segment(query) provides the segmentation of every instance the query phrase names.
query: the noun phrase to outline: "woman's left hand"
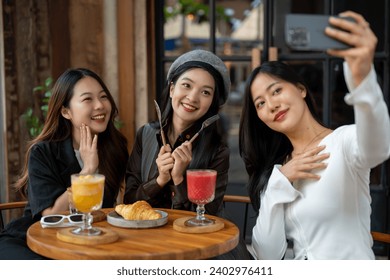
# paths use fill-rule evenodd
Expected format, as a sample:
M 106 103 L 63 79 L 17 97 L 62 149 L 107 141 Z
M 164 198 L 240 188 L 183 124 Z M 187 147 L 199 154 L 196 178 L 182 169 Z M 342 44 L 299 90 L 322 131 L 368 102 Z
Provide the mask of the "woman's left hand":
M 354 18 L 355 22 L 335 17 L 331 17 L 329 20 L 330 24 L 346 31 L 337 30 L 336 28 L 327 27 L 324 32 L 329 36 L 345 43 L 351 46 L 350 48 L 341 50 L 327 50 L 327 54 L 344 58 L 348 64 L 352 74 L 356 88 L 370 72 L 374 56 L 377 43 L 377 38 L 370 28 L 369 23 L 359 14 L 351 11 L 347 11 L 340 14 L 338 16 Z
M 183 176 L 186 169 L 192 159 L 192 145 L 190 142 L 186 141 L 181 145 L 174 150 L 172 154 L 172 156 L 174 159 L 174 164 L 173 168 L 171 172 L 171 176 L 174 183 L 176 185 L 180 184 L 183 180 Z
M 89 127 L 84 124 L 80 127 L 80 144 L 79 149 L 80 155 L 84 165 L 82 170 L 79 174 L 91 174 L 96 172 L 98 168 L 99 162 L 97 147 L 97 143 L 98 137 L 97 135 L 92 136 L 92 134 Z

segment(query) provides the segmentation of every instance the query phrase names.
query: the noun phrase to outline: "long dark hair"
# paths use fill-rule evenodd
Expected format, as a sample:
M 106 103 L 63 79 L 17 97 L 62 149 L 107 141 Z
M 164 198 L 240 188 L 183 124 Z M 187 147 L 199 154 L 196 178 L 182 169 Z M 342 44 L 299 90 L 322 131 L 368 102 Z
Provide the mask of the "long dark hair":
M 191 63 L 187 63 L 177 68 L 167 81 L 163 91 L 161 99 L 162 119 L 163 124 L 166 124 L 168 129 L 172 124 L 173 110 L 170 95 L 170 89 L 171 83 L 175 84 L 180 76 L 187 71 L 194 68 L 202 68 L 212 75 L 215 81 L 215 90 L 212 102 L 209 109 L 203 117 L 196 121 L 193 125 L 200 127 L 204 120 L 218 113 L 220 108 L 219 101 L 220 95 L 224 94 L 224 86 L 222 78 L 217 71 L 211 71 L 207 68 L 197 64 L 191 65 Z M 222 142 L 225 146 L 223 134 L 224 132 L 220 121 L 220 119 L 202 132 L 199 136 L 197 140 L 193 142 L 193 151 L 192 153 L 193 157 L 188 168 L 207 168 L 211 160 L 215 155 Z
M 254 80 L 261 73 L 273 76 L 298 86 L 299 85 L 305 87 L 307 94 L 304 100 L 314 118 L 320 122 L 318 116 L 315 102 L 309 89 L 304 80 L 295 72 L 293 68 L 284 63 L 276 61 L 262 63 L 262 65 L 254 69 L 248 78 L 246 84 L 243 105 L 240 122 L 239 135 L 239 148 L 240 154 L 245 164 L 247 172 L 249 176 L 248 187 L 248 192 L 255 210 L 258 211 L 260 207 L 260 194 L 264 189 L 267 184 L 274 165 L 283 163 L 288 155 L 292 152 L 293 148 L 288 138 L 283 134 L 271 129 L 259 119 L 252 98 L 251 87 Z
M 73 96 L 73 91 L 77 82 L 88 76 L 94 79 L 101 85 L 111 104 L 112 108 L 109 122 L 105 131 L 99 134 L 98 141 L 99 172 L 105 175 L 106 179 L 105 193 L 109 193 L 115 196 L 118 194 L 121 184 L 124 179 L 125 170 L 128 157 L 127 140 L 115 126 L 114 121 L 118 114 L 118 110 L 111 94 L 102 80 L 97 74 L 90 70 L 81 68 L 69 69 L 62 74 L 57 80 L 52 89 L 52 94 L 48 104 L 48 109 L 47 116 L 42 131 L 36 138 L 29 142 L 21 175 L 15 185 L 16 189 L 20 190 L 26 197 L 26 191 L 28 180 L 28 159 L 34 144 L 44 141 L 51 141 L 56 142 L 63 141 L 72 136 L 72 125 L 71 121 L 63 117 L 61 113 L 62 107 L 68 108 L 70 100 Z

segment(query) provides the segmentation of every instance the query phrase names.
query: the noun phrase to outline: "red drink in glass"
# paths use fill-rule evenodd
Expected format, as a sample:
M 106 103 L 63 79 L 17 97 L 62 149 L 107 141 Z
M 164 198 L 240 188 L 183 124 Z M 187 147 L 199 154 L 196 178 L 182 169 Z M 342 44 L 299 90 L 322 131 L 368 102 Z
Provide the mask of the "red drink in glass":
M 197 169 L 199 170 L 193 169 L 195 170 L 187 170 L 187 187 L 188 199 L 193 203 L 197 204 L 197 213 L 196 217 L 188 220 L 185 223 L 186 226 L 205 226 L 210 225 L 215 223 L 215 221 L 204 216 L 205 210 L 204 205 L 214 200 L 216 183 L 217 171 L 209 169 L 203 169 L 205 170 Z
M 197 204 L 206 204 L 210 202 L 214 199 L 215 188 L 217 172 L 213 170 L 192 170 L 187 172 L 187 188 L 188 196 L 189 200 Z

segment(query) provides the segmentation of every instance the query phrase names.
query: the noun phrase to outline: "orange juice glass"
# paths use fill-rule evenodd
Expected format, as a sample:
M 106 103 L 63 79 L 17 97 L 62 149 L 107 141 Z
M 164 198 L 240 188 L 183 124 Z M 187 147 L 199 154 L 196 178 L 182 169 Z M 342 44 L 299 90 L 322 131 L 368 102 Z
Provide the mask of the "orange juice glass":
M 101 174 L 88 174 L 86 175 L 76 174 L 71 175 L 72 191 L 72 198 L 74 207 L 79 211 L 85 214 L 83 226 L 72 231 L 74 234 L 85 235 L 98 235 L 102 232 L 98 229 L 91 226 L 92 219 L 91 212 L 100 209 L 102 205 L 104 190 L 105 176 Z

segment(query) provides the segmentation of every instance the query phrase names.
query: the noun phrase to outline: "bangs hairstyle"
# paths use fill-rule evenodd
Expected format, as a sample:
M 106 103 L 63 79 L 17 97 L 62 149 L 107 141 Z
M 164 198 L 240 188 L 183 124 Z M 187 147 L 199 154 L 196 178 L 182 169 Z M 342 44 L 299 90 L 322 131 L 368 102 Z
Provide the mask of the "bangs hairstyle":
M 198 68 L 206 70 L 209 74 L 213 76 L 215 83 L 215 90 L 212 102 L 209 109 L 205 115 L 192 125 L 200 127 L 204 120 L 218 113 L 220 108 L 220 96 L 224 91 L 224 83 L 218 71 L 209 70 L 213 67 L 206 63 L 201 63 L 198 61 L 190 61 L 180 66 L 170 74 L 162 95 L 162 122 L 168 127 L 172 125 L 173 109 L 170 96 L 170 87 L 172 83 L 175 84 L 181 75 L 191 69 Z M 216 123 L 211 124 L 209 128 L 201 133 L 198 138 L 193 144 L 193 157 L 188 168 L 208 168 L 210 161 L 214 158 L 222 142 L 222 145 L 226 145 L 223 135 L 224 130 L 219 119 Z
M 209 117 L 218 113 L 220 108 L 220 100 L 224 94 L 224 83 L 222 78 L 219 72 L 214 69 L 211 65 L 198 61 L 190 61 L 185 63 L 180 66 L 173 72 L 169 76 L 162 94 L 162 108 L 163 106 L 162 119 L 163 123 L 169 123 L 172 119 L 173 111 L 171 102 L 170 97 L 170 87 L 172 83 L 175 85 L 180 76 L 186 72 L 192 69 L 197 68 L 202 69 L 208 72 L 214 79 L 215 83 L 215 87 L 213 99 L 209 109 L 205 115 L 198 121 L 202 122 Z

